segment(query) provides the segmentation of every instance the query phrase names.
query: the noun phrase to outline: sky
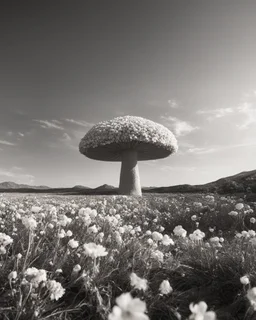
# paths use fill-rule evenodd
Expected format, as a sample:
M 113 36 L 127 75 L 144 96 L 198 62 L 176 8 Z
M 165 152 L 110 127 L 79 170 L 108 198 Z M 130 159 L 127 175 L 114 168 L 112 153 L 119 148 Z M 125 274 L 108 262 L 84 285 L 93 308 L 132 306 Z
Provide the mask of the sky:
M 118 186 L 121 164 L 88 159 L 79 153 L 78 146 L 81 139 L 94 124 L 120 116 L 130 115 L 143 117 L 164 125 L 174 133 L 178 141 L 179 149 L 177 153 L 161 160 L 138 162 L 142 186 L 168 186 L 186 183 L 193 184 L 205 183 L 243 171 L 256 170 L 256 13 L 256 1 L 218 0 L 107 0 L 72 0 L 16 1 L 3 0 L 1 4 L 0 18 L 0 180 L 35 185 L 46 185 L 52 187 L 65 187 L 77 185 L 96 187 L 105 183 Z

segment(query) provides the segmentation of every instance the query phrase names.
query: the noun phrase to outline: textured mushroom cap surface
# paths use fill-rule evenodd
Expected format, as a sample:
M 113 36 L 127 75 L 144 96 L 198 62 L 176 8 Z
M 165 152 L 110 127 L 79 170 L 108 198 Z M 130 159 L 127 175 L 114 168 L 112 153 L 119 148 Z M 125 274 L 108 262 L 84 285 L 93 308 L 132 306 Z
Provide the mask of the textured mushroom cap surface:
M 100 122 L 90 129 L 82 139 L 79 145 L 79 151 L 87 157 L 95 160 L 110 161 L 122 161 L 122 153 L 124 150 L 133 149 L 137 151 L 138 155 L 138 160 L 151 160 L 164 158 L 177 151 L 178 147 L 176 138 L 171 131 L 162 125 L 140 117 L 130 116 L 116 117 L 112 120 Z

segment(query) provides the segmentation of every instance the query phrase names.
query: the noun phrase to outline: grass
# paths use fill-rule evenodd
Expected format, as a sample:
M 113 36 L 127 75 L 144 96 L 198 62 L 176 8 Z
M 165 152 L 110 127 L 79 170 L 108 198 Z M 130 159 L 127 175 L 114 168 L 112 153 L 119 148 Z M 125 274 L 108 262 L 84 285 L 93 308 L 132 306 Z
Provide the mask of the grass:
M 146 302 L 147 314 L 151 320 L 187 319 L 191 313 L 188 304 L 206 301 L 209 310 L 214 310 L 218 319 L 248 319 L 256 316 L 246 296 L 248 289 L 256 286 L 256 247 L 251 240 L 256 238 L 252 231 L 248 235 L 245 231 L 256 230 L 256 224 L 249 222 L 252 217 L 256 218 L 256 203 L 247 201 L 243 195 L 224 196 L 195 194 L 155 195 L 146 195 L 141 198 L 114 196 L 98 196 L 94 197 L 41 195 L 36 197 L 31 195 L 3 194 L 0 198 L 0 262 L 1 266 L 0 281 L 0 319 L 51 319 L 56 320 L 107 319 L 117 297 L 126 291 Z M 91 242 L 102 245 L 108 252 L 106 256 L 94 258 L 85 253 L 83 245 Z M 130 275 L 133 272 L 148 281 L 148 288 L 145 292 L 131 286 Z M 148 231 L 167 234 L 173 239 L 174 245 L 164 246 L 161 241 L 147 241 L 152 238 Z M 27 269 L 32 267 L 46 271 L 47 279 L 42 280 L 26 274 Z M 56 293 L 49 288 L 50 279 L 59 282 L 66 292 L 56 299 Z M 173 290 L 170 294 L 164 295 L 160 293 L 159 286 L 163 280 L 168 280 Z M 190 236 L 197 228 L 206 235 L 201 241 L 191 240 Z M 179 224 L 188 232 L 185 238 L 174 235 L 173 230 Z M 223 242 L 216 246 L 210 239 L 217 236 L 223 238 Z M 246 275 L 250 278 L 250 284 L 243 285 L 239 278 Z M 72 239 L 78 242 L 78 246 L 72 248 L 68 242 Z M 12 243 L 3 243 L 7 234 L 13 239 Z M 80 209 L 88 207 L 95 211 L 89 214 Z M 235 206 L 239 203 L 243 203 L 244 207 L 238 211 Z M 18 273 L 12 280 L 9 275 L 14 271 Z M 78 272 L 72 269 L 77 265 L 81 268 Z M 23 217 L 34 218 L 26 223 Z M 236 216 L 228 215 L 232 211 L 238 212 Z M 31 228 L 35 220 L 37 226 Z

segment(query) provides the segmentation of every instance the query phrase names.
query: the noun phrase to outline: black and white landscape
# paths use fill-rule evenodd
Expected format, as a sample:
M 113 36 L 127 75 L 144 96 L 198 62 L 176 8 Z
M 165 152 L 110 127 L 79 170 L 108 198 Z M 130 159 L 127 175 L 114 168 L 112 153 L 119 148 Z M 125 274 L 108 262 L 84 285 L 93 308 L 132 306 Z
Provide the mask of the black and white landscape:
M 256 37 L 256 0 L 179 0 L 85 0 L 3 1 L 0 8 L 0 301 L 0 320 L 251 320 L 256 319 Z

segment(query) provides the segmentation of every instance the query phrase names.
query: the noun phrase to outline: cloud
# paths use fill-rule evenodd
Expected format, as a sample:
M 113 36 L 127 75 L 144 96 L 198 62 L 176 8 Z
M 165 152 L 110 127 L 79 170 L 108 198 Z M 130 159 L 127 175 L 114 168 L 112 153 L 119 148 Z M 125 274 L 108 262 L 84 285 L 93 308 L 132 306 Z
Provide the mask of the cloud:
M 90 127 L 94 126 L 94 123 L 92 123 L 85 121 L 81 121 L 83 120 L 78 121 L 73 119 L 66 119 L 64 120 L 70 123 L 85 127 Z
M 0 140 L 0 144 L 11 146 L 15 146 L 17 144 L 9 142 L 5 140 Z
M 244 102 L 237 108 L 238 112 L 239 113 L 245 115 L 246 118 L 244 122 L 236 126 L 240 129 L 246 129 L 252 124 L 256 123 L 256 105 L 252 104 L 254 103 Z
M 206 154 L 215 152 L 219 150 L 218 148 L 198 148 L 194 147 L 196 148 L 190 148 L 186 151 L 189 153 L 198 154 Z
M 197 169 L 194 167 L 185 167 L 181 166 L 179 167 L 175 166 L 171 166 L 163 165 L 165 166 L 161 166 L 160 169 L 160 170 L 167 171 L 174 171 L 191 172 L 195 171 Z
M 85 136 L 86 132 L 82 131 L 80 131 L 74 130 L 73 132 L 72 130 L 72 135 L 73 135 L 75 140 L 80 142 L 81 139 Z
M 234 113 L 235 109 L 233 108 L 216 108 L 218 109 L 206 110 L 199 110 L 195 113 L 200 114 L 205 114 L 212 115 L 206 119 L 210 121 L 217 118 L 221 118 L 227 115 Z
M 13 166 L 11 169 L 11 171 L 22 171 L 25 170 L 21 167 L 17 166 Z
M 48 147 L 53 148 L 55 149 L 64 147 L 67 148 L 74 150 L 78 150 L 78 143 L 79 142 L 75 141 L 74 137 L 69 135 L 70 134 L 66 133 L 67 132 L 63 133 L 61 137 L 60 137 L 56 140 L 55 141 L 51 141 L 48 145 Z
M 143 165 L 147 166 L 154 167 L 158 165 L 159 165 L 159 161 L 163 161 L 165 159 L 155 159 L 157 160 L 143 161 L 141 162 L 140 166 L 145 166 Z
M 173 127 L 174 133 L 178 136 L 182 136 L 190 133 L 200 128 L 196 126 L 192 126 L 189 122 L 182 120 L 179 119 L 175 117 L 167 116 L 162 116 L 161 118 L 167 123 L 166 125 L 171 127 L 172 129 Z
M 171 99 L 167 101 L 169 102 L 168 103 L 170 107 L 175 109 L 179 107 L 179 106 L 176 100 L 175 99 Z
M 34 119 L 33 121 L 40 123 L 40 126 L 45 129 L 53 129 L 64 130 L 64 127 L 60 126 L 60 124 L 62 123 L 57 120 L 47 121 L 49 120 L 38 120 Z M 58 124 L 56 124 L 56 121 L 58 121 Z
M 252 92 L 244 94 L 243 95 L 243 102 L 238 106 L 230 108 L 221 108 L 209 110 L 197 110 L 196 114 L 206 114 L 211 116 L 207 118 L 210 121 L 217 118 L 221 118 L 232 114 L 239 118 L 240 123 L 236 125 L 239 129 L 247 129 L 252 126 L 251 125 L 256 123 L 256 91 L 252 91 Z M 246 118 L 244 118 L 240 116 L 244 116 Z
M 0 168 L 0 176 L 6 177 L 9 178 L 15 179 L 15 182 L 20 183 L 28 183 L 33 184 L 34 182 L 35 177 L 33 175 L 23 172 L 22 173 L 23 169 L 18 167 L 13 167 L 10 169 Z
M 186 153 L 198 155 L 203 154 L 207 154 L 216 152 L 226 150 L 238 148 L 251 147 L 256 147 L 256 142 L 244 142 L 246 143 L 237 144 L 233 144 L 225 146 L 223 145 L 216 145 L 210 148 L 211 147 L 196 147 L 194 146 L 187 149 L 186 150 L 184 153 L 184 154 Z
M 68 142 L 72 140 L 72 138 L 66 133 L 64 133 L 63 136 L 62 140 L 65 140 L 63 141 Z
M 3 169 L 0 168 L 0 176 L 13 177 L 15 176 L 13 172 Z
M 56 123 L 61 125 L 62 123 L 58 120 L 52 120 L 53 123 Z

